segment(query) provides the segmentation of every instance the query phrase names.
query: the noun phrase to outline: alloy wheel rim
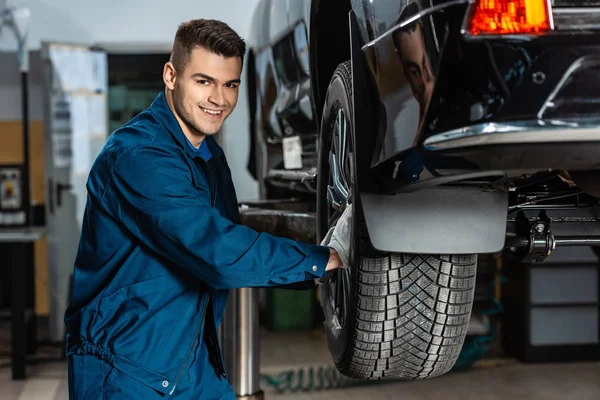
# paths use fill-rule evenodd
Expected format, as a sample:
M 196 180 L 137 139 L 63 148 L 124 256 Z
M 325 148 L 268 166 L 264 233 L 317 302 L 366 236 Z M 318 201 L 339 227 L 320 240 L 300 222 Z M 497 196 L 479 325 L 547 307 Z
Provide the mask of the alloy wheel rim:
M 352 203 L 353 168 L 351 168 L 352 154 L 348 139 L 348 125 L 344 110 L 340 108 L 337 112 L 333 125 L 329 155 L 329 183 L 327 187 L 327 198 L 329 207 L 328 218 L 328 227 L 331 228 L 337 221 L 348 204 Z M 330 299 L 329 299 L 332 312 L 331 321 L 334 332 L 341 330 L 347 319 L 347 305 L 350 294 L 351 278 L 351 266 L 337 270 L 337 274 L 329 284 Z

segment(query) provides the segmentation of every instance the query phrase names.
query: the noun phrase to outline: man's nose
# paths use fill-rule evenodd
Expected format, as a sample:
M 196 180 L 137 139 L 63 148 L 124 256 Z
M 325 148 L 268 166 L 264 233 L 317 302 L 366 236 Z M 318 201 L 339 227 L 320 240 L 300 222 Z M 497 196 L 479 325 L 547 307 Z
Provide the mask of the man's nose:
M 211 103 L 219 107 L 223 107 L 225 104 L 225 99 L 222 87 L 215 87 L 208 99 Z

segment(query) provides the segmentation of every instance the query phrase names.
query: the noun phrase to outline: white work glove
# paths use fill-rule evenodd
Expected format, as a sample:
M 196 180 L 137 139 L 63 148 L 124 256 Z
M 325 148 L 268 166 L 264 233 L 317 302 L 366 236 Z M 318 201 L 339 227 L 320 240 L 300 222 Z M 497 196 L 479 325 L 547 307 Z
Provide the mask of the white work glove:
M 335 226 L 331 227 L 320 245 L 335 249 L 343 263 L 343 267 L 348 267 L 350 262 L 350 249 L 351 233 L 352 211 L 352 204 L 348 204 Z

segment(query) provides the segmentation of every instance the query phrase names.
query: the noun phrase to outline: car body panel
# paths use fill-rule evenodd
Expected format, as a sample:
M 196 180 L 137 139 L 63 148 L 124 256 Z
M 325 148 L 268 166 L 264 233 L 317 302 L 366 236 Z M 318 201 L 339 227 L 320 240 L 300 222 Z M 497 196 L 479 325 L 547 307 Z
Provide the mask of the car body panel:
M 284 35 L 288 28 L 287 1 L 275 0 L 260 0 L 252 16 L 252 27 L 247 42 L 248 47 L 257 52 L 269 47 L 276 41 Z
M 574 140 L 596 145 L 600 130 L 596 129 L 590 140 L 589 128 L 598 122 L 600 113 L 597 107 L 600 79 L 600 37 L 595 29 L 579 29 L 567 26 L 559 27 L 550 35 L 520 37 L 472 38 L 463 33 L 463 24 L 468 5 L 465 0 L 398 2 L 377 1 L 365 2 L 356 0 L 352 3 L 368 6 L 354 9 L 360 35 L 361 55 L 369 66 L 356 77 L 367 80 L 373 87 L 374 95 L 354 107 L 362 110 L 366 102 L 375 104 L 373 126 L 357 133 L 370 136 L 371 145 L 360 147 L 372 149 L 370 168 L 374 168 L 374 177 L 383 176 L 403 180 L 408 184 L 438 176 L 463 172 L 467 170 L 498 169 L 509 171 L 536 169 L 594 168 L 598 163 L 588 156 L 584 162 L 574 163 L 579 156 L 576 149 L 562 146 L 557 139 L 558 125 L 572 130 Z M 448 140 L 448 132 L 455 141 L 464 130 L 464 136 L 478 136 L 479 146 L 473 146 L 473 140 L 455 143 L 451 151 L 440 143 Z M 392 17 L 389 3 L 394 3 L 405 16 Z M 537 135 L 532 136 L 530 128 L 522 128 L 536 124 Z M 535 149 L 520 144 L 545 143 Z M 513 134 L 498 138 L 506 130 Z M 517 138 L 518 133 L 526 131 L 528 135 Z M 578 124 L 581 118 L 588 119 L 586 123 Z
M 297 23 L 303 22 L 306 26 L 310 26 L 311 0 L 286 0 L 287 4 L 288 26 L 293 28 Z M 307 29 L 307 35 L 310 31 Z
M 282 147 L 284 137 L 300 136 L 303 152 L 303 167 L 314 167 L 316 135 L 314 110 L 311 97 L 308 61 L 308 32 L 304 20 L 310 13 L 311 1 L 289 1 L 262 0 L 258 5 L 253 16 L 253 27 L 248 44 L 249 51 L 254 54 L 255 88 L 256 93 L 248 94 L 254 98 L 256 106 L 251 116 L 254 134 L 251 140 L 255 160 L 251 170 L 261 185 L 261 197 L 265 196 L 264 180 L 268 179 L 269 171 L 285 169 Z
M 600 41 L 596 29 L 578 30 L 578 45 L 574 46 L 572 30 L 561 36 L 559 32 L 569 29 L 567 22 L 563 21 L 556 34 L 549 37 L 511 37 L 486 40 L 473 40 L 463 34 L 463 21 L 469 5 L 468 0 L 396 0 L 351 0 L 352 11 L 356 19 L 362 45 L 361 52 L 369 67 L 360 78 L 375 85 L 376 95 L 368 100 L 377 106 L 376 124 L 360 134 L 370 135 L 372 142 L 371 166 L 379 174 L 412 182 L 467 169 L 489 168 L 477 161 L 483 157 L 477 149 L 458 156 L 456 151 L 440 151 L 439 141 L 444 140 L 447 132 L 456 132 L 467 127 L 510 121 L 520 124 L 538 120 L 559 120 L 568 125 L 581 116 L 581 108 L 586 108 L 585 117 L 597 118 L 595 86 L 589 85 L 584 106 L 576 101 L 582 98 L 574 93 L 576 85 L 565 86 L 560 93 L 554 93 L 567 74 L 577 75 L 579 82 L 596 82 Z M 280 147 L 283 137 L 300 135 L 304 143 L 310 144 L 318 130 L 318 115 L 314 115 L 316 85 L 306 74 L 294 77 L 287 86 L 280 66 L 296 63 L 293 52 L 273 54 L 285 37 L 289 38 L 299 23 L 304 23 L 306 36 L 310 42 L 311 26 L 310 15 L 319 4 L 319 0 L 275 2 L 271 0 L 263 0 L 257 8 L 256 31 L 262 32 L 259 45 L 254 45 L 258 51 L 270 51 L 268 68 L 274 70 L 273 79 L 277 88 L 276 100 L 270 102 L 269 121 L 272 133 L 271 142 Z M 519 170 L 527 165 L 514 164 L 514 158 L 510 165 L 499 160 L 492 167 Z M 551 163 L 539 163 L 539 168 L 554 167 Z M 560 106 L 548 108 L 553 101 Z M 305 167 L 315 167 L 309 161 Z M 567 167 L 556 163 L 555 168 Z
M 403 152 L 417 145 L 418 134 L 421 129 L 426 111 L 434 89 L 440 49 L 445 44 L 433 22 L 434 13 L 428 13 L 434 6 L 428 1 L 411 2 L 408 8 L 406 1 L 390 2 L 376 0 L 356 14 L 357 20 L 364 43 L 362 52 L 369 65 L 370 75 L 376 87 L 381 117 L 379 121 L 382 126 L 376 131 L 380 134 L 373 159 L 374 165 L 398 153 Z M 399 29 L 390 34 L 385 33 L 399 24 L 405 24 L 409 19 L 413 19 L 420 13 L 425 15 L 416 19 L 417 24 L 411 24 L 405 29 Z M 449 4 L 454 2 L 449 1 L 436 5 L 441 12 L 444 8 L 444 4 Z M 400 15 L 410 8 L 414 9 L 405 16 Z

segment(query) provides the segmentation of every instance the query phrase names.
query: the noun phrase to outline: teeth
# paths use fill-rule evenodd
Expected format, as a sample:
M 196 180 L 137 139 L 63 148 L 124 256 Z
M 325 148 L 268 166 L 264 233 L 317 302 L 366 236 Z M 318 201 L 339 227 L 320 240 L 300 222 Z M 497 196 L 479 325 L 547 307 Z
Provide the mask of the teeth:
M 221 111 L 215 111 L 203 108 L 203 112 L 204 111 L 210 114 L 215 115 L 220 115 L 221 113 Z

